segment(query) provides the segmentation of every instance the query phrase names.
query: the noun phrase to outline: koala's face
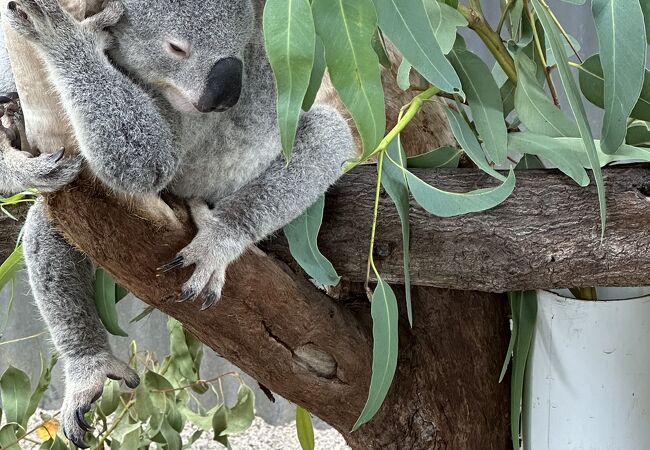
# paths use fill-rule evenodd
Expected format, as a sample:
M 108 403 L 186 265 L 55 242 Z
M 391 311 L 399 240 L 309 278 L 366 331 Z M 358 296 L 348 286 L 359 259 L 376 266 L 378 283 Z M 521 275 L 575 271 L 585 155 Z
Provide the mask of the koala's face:
M 203 113 L 226 110 L 236 104 L 241 93 L 243 70 L 242 54 L 252 35 L 255 25 L 255 13 L 251 0 L 124 0 L 126 11 L 125 16 L 113 30 L 118 46 L 111 54 L 117 63 L 160 91 L 177 110 L 186 113 Z

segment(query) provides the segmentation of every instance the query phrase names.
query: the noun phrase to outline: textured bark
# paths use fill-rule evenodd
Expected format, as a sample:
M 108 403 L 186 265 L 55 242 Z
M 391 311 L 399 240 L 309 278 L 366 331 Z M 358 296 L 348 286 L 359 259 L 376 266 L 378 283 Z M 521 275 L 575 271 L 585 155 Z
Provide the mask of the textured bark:
M 354 449 L 504 448 L 508 435 L 508 387 L 497 383 L 499 367 L 507 345 L 507 303 L 494 294 L 463 293 L 425 288 L 414 289 L 415 327 L 412 331 L 402 323 L 400 362 L 397 377 L 389 398 L 377 419 L 354 434 L 348 433 L 364 404 L 370 378 L 372 346 L 369 306 L 362 289 L 352 289 L 343 300 L 336 301 L 319 292 L 302 277 L 292 273 L 286 265 L 254 248 L 230 268 L 222 302 L 206 312 L 199 312 L 199 303 L 179 304 L 174 302 L 180 285 L 188 275 L 188 271 L 157 276 L 156 267 L 167 261 L 192 238 L 193 229 L 182 207 L 177 209 L 183 226 L 160 226 L 129 213 L 122 200 L 107 194 L 91 182 L 82 180 L 60 193 L 47 197 L 50 212 L 68 239 L 74 242 L 139 298 L 179 320 L 202 341 L 274 391 L 308 409 L 342 432 Z
M 518 172 L 515 193 L 501 205 L 485 212 L 452 218 L 432 217 L 413 202 L 411 220 L 411 278 L 413 284 L 460 289 L 500 292 L 515 290 L 599 286 L 648 286 L 650 278 L 650 165 L 605 168 L 608 215 L 606 232 L 602 243 L 596 190 L 594 184 L 587 188 L 581 188 L 563 174 L 550 170 Z M 332 262 L 341 275 L 350 280 L 364 281 L 366 273 L 366 259 L 359 256 L 367 252 L 375 183 L 374 168 L 365 167 L 348 174 L 327 198 L 327 213 L 319 239 L 321 250 Z M 389 282 L 403 282 L 401 230 L 398 215 L 390 199 L 386 195 L 382 197 L 375 255 L 381 275 Z M 434 186 L 456 191 L 463 191 L 496 185 L 492 178 L 475 170 L 441 170 L 437 171 L 413 171 Z M 263 244 L 265 250 L 289 257 L 281 238 Z

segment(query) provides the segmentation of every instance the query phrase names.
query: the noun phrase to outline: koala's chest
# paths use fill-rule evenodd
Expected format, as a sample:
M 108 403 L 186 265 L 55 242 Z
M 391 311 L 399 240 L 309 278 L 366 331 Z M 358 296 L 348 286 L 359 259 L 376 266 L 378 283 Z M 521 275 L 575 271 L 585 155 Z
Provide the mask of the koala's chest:
M 170 186 L 172 191 L 177 195 L 188 198 L 202 198 L 206 200 L 215 201 L 237 190 L 262 173 L 280 152 L 279 138 L 273 127 L 260 124 L 254 129 L 246 124 L 223 120 L 217 123 L 207 124 L 190 124 L 184 128 L 179 144 L 185 148 L 178 174 Z

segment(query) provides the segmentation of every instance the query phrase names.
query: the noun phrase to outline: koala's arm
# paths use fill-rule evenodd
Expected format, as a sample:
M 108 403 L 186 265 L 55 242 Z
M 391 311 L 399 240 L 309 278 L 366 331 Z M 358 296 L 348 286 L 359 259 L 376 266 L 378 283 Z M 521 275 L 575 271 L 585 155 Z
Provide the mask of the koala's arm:
M 17 2 L 28 18 L 10 9 L 6 13 L 12 27 L 35 44 L 46 62 L 51 78 L 62 98 L 62 102 L 79 142 L 81 152 L 93 172 L 110 187 L 118 191 L 141 194 L 160 191 L 167 185 L 175 173 L 180 155 L 170 126 L 149 94 L 113 66 L 104 52 L 105 43 L 102 28 L 118 20 L 122 13 L 121 4 L 109 1 L 107 8 L 97 17 L 78 22 L 60 8 L 55 0 L 45 0 L 37 4 L 31 1 Z
M 297 133 L 293 157 L 288 165 L 280 154 L 261 175 L 234 193 L 218 201 L 210 211 L 205 203 L 194 202 L 192 206 L 192 216 L 198 227 L 198 235 L 173 261 L 160 269 L 164 271 L 195 264 L 194 273 L 184 286 L 181 300 L 188 300 L 201 293 L 206 297 L 204 308 L 209 307 L 220 298 L 227 266 L 244 252 L 247 247 L 279 229 L 297 217 L 316 201 L 341 175 L 343 163 L 353 157 L 353 142 L 349 127 L 343 118 L 333 109 L 326 107 L 316 107 L 301 117 Z

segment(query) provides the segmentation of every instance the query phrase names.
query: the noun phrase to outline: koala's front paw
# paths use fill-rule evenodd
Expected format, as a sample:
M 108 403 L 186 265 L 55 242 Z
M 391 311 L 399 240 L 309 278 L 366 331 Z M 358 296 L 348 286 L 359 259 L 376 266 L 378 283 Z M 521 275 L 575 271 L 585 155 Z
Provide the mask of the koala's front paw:
M 83 164 L 83 158 L 79 155 L 64 157 L 64 148 L 53 154 L 45 154 L 35 157 L 11 147 L 7 148 L 7 142 L 0 139 L 0 144 L 3 148 L 5 161 L 12 171 L 12 175 L 16 177 L 20 185 L 26 188 L 34 188 L 42 192 L 53 192 L 58 190 L 70 183 L 79 175 Z
M 65 374 L 66 381 L 64 402 L 61 411 L 61 421 L 65 436 L 79 448 L 89 448 L 84 441 L 85 433 L 91 430 L 91 426 L 87 422 L 84 416 L 90 409 L 92 404 L 101 396 L 106 379 L 123 380 L 129 388 L 136 388 L 140 382 L 138 375 L 125 363 L 117 359 L 109 353 L 99 353 L 101 354 L 75 359 L 68 359 L 66 363 Z
M 200 310 L 206 310 L 220 299 L 225 280 L 226 270 L 229 264 L 241 255 L 246 247 L 246 240 L 234 230 L 227 227 L 217 218 L 203 201 L 190 202 L 191 213 L 198 230 L 197 234 L 190 244 L 186 247 L 170 262 L 159 268 L 162 273 L 193 265 L 195 266 L 194 272 L 190 278 L 183 286 L 179 302 L 191 300 L 202 294 L 205 299 Z
M 106 28 L 116 24 L 124 13 L 124 8 L 120 0 L 107 0 L 102 11 L 80 22 L 76 20 L 61 7 L 58 0 L 13 0 L 8 2 L 5 14 L 8 22 L 13 29 L 21 35 L 39 45 L 44 49 L 58 52 L 69 43 L 75 44 L 82 40 L 83 35 L 98 37 L 101 42 L 105 37 L 103 32 Z
M 56 44 L 60 42 L 63 36 L 69 36 L 74 29 L 75 23 L 74 19 L 66 12 L 62 9 L 57 0 L 12 0 L 7 3 L 7 9 L 5 13 L 8 22 L 12 28 L 22 36 L 35 42 L 47 45 Z

